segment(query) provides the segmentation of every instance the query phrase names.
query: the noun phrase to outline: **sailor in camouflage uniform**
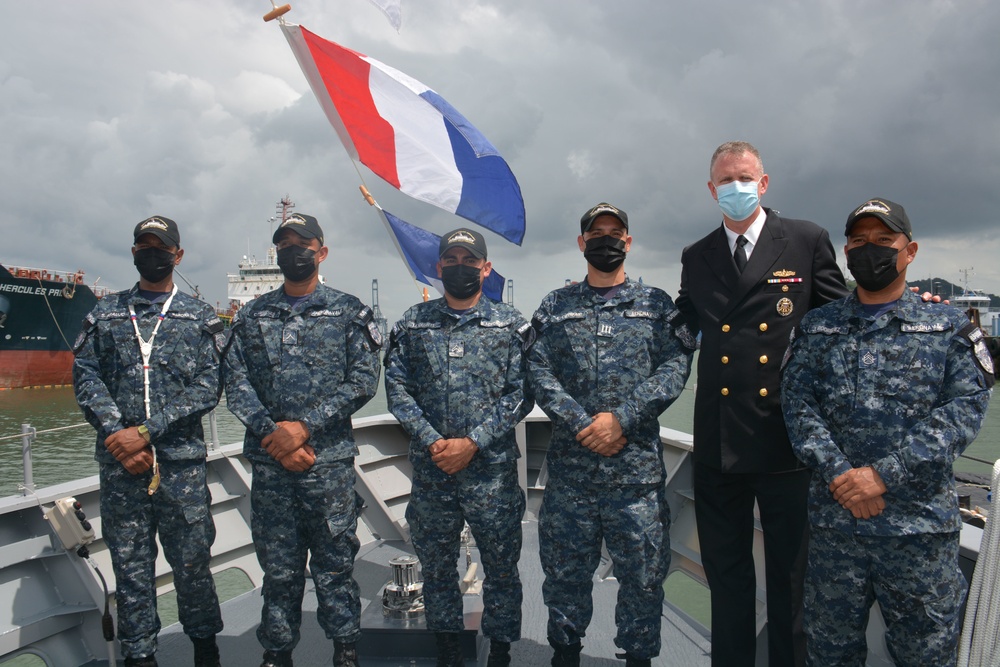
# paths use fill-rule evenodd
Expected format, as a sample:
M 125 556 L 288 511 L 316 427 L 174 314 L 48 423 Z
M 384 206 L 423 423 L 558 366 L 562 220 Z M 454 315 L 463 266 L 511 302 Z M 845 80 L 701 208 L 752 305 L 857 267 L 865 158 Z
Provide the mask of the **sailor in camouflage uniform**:
M 215 636 L 224 627 L 210 569 L 210 549 L 216 534 L 210 510 L 210 496 L 206 480 L 206 451 L 201 418 L 219 402 L 219 357 L 224 339 L 223 325 L 210 306 L 177 290 L 171 278 L 183 255 L 176 223 L 159 215 L 140 222 L 134 229 L 132 254 L 141 279 L 134 288 L 103 297 L 87 317 L 73 349 L 76 355 L 73 371 L 76 398 L 88 421 L 97 429 L 96 458 L 100 465 L 102 533 L 110 554 L 115 575 L 118 629 L 122 653 L 128 666 L 154 667 L 160 621 L 156 611 L 155 570 L 157 532 L 174 576 L 180 623 L 195 645 L 195 666 L 218 667 L 219 657 Z M 148 373 L 144 373 L 143 349 L 148 342 Z
M 530 410 L 532 402 L 526 397 L 522 347 L 530 327 L 516 309 L 483 296 L 481 283 L 491 272 L 485 240 L 477 231 L 461 228 L 444 235 L 440 240 L 438 269 L 446 297 L 412 306 L 394 327 L 386 356 L 386 387 L 389 409 L 411 435 L 409 458 L 413 466 L 412 493 L 406 512 L 414 547 L 422 567 L 428 628 L 436 632 L 440 667 L 464 666 L 457 636 L 464 628 L 462 599 L 456 565 L 460 534 L 466 521 L 476 541 L 485 571 L 482 633 L 492 641 L 488 666 L 497 667 L 510 664 L 510 643 L 520 638 L 522 590 L 517 567 L 522 543 L 521 521 L 526 499 L 519 483 L 516 463 L 519 453 L 513 428 Z
M 882 198 L 862 203 L 847 219 L 847 263 L 858 284 L 856 293 L 805 314 L 786 357 L 781 396 L 794 453 L 813 470 L 809 503 L 811 531 L 805 598 L 805 626 L 809 664 L 817 666 L 865 665 L 868 610 L 877 599 L 886 622 L 886 644 L 897 666 L 956 665 L 960 607 L 966 586 L 958 567 L 960 522 L 952 464 L 977 434 L 987 407 L 995 372 L 981 332 L 962 312 L 949 306 L 925 307 L 905 286 L 906 267 L 917 254 L 910 223 L 902 206 Z
M 669 534 L 670 516 L 664 490 L 665 474 L 657 418 L 683 391 L 695 345 L 670 297 L 661 290 L 629 281 L 622 265 L 631 243 L 626 213 L 604 202 L 583 214 L 578 245 L 588 262 L 587 281 L 550 292 L 536 312 L 532 324 L 538 338 L 528 349 L 529 382 L 536 401 L 552 419 L 553 433 L 546 461 L 549 475 L 539 518 L 540 555 L 545 577 L 543 596 L 549 609 L 548 638 L 555 651 L 551 665 L 578 665 L 581 642 L 592 616 L 592 578 L 600 562 L 602 537 L 612 558 L 620 588 L 616 609 L 617 645 L 624 650 L 628 667 L 642 667 L 659 654 L 663 587 L 670 561 Z
M 378 382 L 380 337 L 371 309 L 354 297 L 319 283 L 318 266 L 329 254 L 316 218 L 295 212 L 282 223 L 273 236 L 285 285 L 254 300 L 236 314 L 224 368 L 228 407 L 246 426 L 244 454 L 252 462 L 252 531 L 258 559 L 264 572 L 263 605 L 257 636 L 265 650 L 262 667 L 292 666 L 292 651 L 299 640 L 307 558 L 318 596 L 318 620 L 328 637 L 335 641 L 334 666 L 347 667 L 358 665 L 355 644 L 360 636 L 360 590 L 353 577 L 353 562 L 360 545 L 356 536 L 357 506 L 353 460 L 356 452 L 350 416 L 373 397 Z

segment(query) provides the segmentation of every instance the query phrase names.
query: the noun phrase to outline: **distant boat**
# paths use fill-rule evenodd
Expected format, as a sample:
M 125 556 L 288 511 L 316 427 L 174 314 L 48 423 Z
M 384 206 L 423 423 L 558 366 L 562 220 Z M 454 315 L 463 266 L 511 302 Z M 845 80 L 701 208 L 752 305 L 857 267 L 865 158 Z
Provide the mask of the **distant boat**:
M 72 272 L 0 265 L 0 389 L 39 386 L 54 386 L 72 384 L 71 369 L 73 361 L 72 344 L 79 333 L 84 318 L 108 290 L 85 285 L 83 271 Z
M 983 329 L 987 335 L 995 337 L 1000 335 L 1000 311 L 992 308 L 990 296 L 981 290 L 966 288 L 962 293 L 949 297 L 950 303 L 964 311 L 969 315 L 970 319 Z
M 237 311 L 256 297 L 274 290 L 282 286 L 284 279 L 276 260 L 276 248 L 269 240 L 264 259 L 259 261 L 254 255 L 245 255 L 238 265 L 238 272 L 227 274 L 228 282 L 227 297 L 229 306 L 218 314 L 228 322 Z M 280 226 L 291 214 L 295 205 L 286 194 L 276 205 L 276 216 L 269 219 Z

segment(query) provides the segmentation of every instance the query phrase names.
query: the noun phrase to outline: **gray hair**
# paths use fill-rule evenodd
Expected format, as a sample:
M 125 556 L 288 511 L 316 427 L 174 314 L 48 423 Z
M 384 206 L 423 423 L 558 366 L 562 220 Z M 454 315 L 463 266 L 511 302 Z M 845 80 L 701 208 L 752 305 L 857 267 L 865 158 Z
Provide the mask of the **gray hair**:
M 755 157 L 760 168 L 761 174 L 763 174 L 763 166 L 759 151 L 753 145 L 748 142 L 742 141 L 730 141 L 724 143 L 717 148 L 713 154 L 710 163 L 710 180 L 712 170 L 718 158 L 724 155 L 733 155 L 740 156 L 745 153 L 749 153 Z

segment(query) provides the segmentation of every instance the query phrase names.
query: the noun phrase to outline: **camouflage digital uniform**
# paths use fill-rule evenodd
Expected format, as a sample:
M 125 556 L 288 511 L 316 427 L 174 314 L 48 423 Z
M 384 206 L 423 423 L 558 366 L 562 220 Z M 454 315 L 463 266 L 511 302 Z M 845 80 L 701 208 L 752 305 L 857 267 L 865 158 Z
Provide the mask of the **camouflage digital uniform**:
M 602 537 L 611 556 L 620 587 L 616 609 L 617 636 L 614 643 L 638 659 L 658 656 L 664 582 L 670 562 L 669 533 L 670 517 L 664 491 L 665 474 L 657 417 L 680 395 L 689 374 L 694 342 L 669 296 L 661 290 L 627 280 L 606 300 L 584 282 L 555 290 L 544 299 L 531 322 L 538 338 L 528 349 L 529 382 L 536 401 L 552 419 L 553 433 L 546 460 L 549 475 L 539 519 L 540 554 L 545 578 L 542 595 L 549 610 L 548 633 L 550 642 L 562 645 L 579 644 L 592 618 L 592 577 L 600 561 Z M 574 438 L 600 412 L 614 413 L 628 442 L 620 452 L 608 458 L 586 449 Z
M 174 576 L 180 621 L 186 634 L 194 638 L 211 638 L 224 628 L 210 568 L 210 549 L 216 534 L 210 510 L 210 496 L 206 480 L 206 450 L 201 418 L 219 402 L 219 354 L 224 340 L 223 325 L 209 305 L 178 291 L 153 341 L 149 375 L 150 418 L 146 420 L 142 358 L 128 307 L 134 307 L 140 332 L 148 339 L 163 308 L 140 295 L 136 284 L 132 289 L 103 297 L 87 317 L 75 345 L 74 382 L 76 397 L 87 420 L 97 429 L 95 458 L 100 464 L 102 534 L 110 552 L 115 576 L 119 636 L 124 656 L 138 658 L 155 654 L 160 621 L 156 612 L 155 567 L 157 531 Z M 159 461 L 161 482 L 154 496 L 147 493 L 153 471 L 132 476 L 106 449 L 105 440 L 118 430 L 145 424 Z
M 371 399 L 378 383 L 380 338 L 371 309 L 352 296 L 321 284 L 294 308 L 286 300 L 283 287 L 262 295 L 240 310 L 233 319 L 231 346 L 225 360 L 225 381 L 228 407 L 246 426 L 244 454 L 252 463 L 252 531 L 258 558 L 264 572 L 262 620 L 256 635 L 266 650 L 291 651 L 298 642 L 307 559 L 318 594 L 318 621 L 330 639 L 353 644 L 360 636 L 360 591 L 353 577 L 353 563 L 360 544 L 356 537 L 357 507 L 353 461 L 356 452 L 350 416 Z M 261 447 L 261 440 L 275 430 L 278 421 L 301 421 L 307 426 L 316 461 L 306 472 L 289 472 Z
M 865 637 L 869 606 L 877 599 L 886 621 L 886 643 L 897 665 L 955 665 L 959 624 L 958 612 L 966 587 L 957 565 L 960 522 L 952 464 L 978 432 L 988 404 L 994 371 L 980 331 L 958 310 L 948 306 L 922 306 L 919 297 L 906 290 L 895 306 L 875 318 L 865 312 L 855 294 L 805 314 L 787 355 L 781 393 L 784 413 L 795 454 L 813 470 L 809 501 L 811 531 L 805 599 L 805 625 L 809 662 L 813 665 L 864 665 L 867 652 Z M 849 469 L 868 466 L 874 468 L 887 487 L 883 513 L 868 519 L 856 519 L 834 499 L 828 484 Z
M 460 534 L 465 522 L 469 523 L 485 569 L 483 635 L 500 642 L 512 642 L 520 639 L 522 590 L 517 566 L 522 542 L 521 522 L 526 500 L 518 479 L 516 463 L 519 453 L 513 427 L 530 411 L 532 402 L 526 397 L 522 345 L 530 327 L 515 308 L 481 297 L 477 305 L 463 313 L 450 309 L 442 298 L 409 308 L 393 329 L 386 355 L 386 389 L 389 409 L 411 435 L 409 458 L 413 466 L 412 491 L 406 514 L 414 547 L 422 567 L 428 628 L 437 632 L 460 632 L 464 629 L 462 601 L 456 566 Z M 428 448 L 438 439 L 470 437 L 479 449 L 466 468 L 450 476 L 433 462 Z

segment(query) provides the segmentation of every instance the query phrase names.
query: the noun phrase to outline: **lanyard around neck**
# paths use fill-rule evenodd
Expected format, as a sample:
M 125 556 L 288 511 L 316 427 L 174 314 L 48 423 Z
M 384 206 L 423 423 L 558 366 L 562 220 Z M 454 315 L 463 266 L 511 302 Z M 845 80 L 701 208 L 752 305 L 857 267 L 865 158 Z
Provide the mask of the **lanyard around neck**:
M 128 308 L 142 359 L 143 367 L 144 403 L 146 420 L 151 418 L 149 373 L 153 342 L 160 326 L 165 317 L 178 290 L 176 283 L 164 303 L 148 340 L 144 340 L 138 327 L 136 311 L 133 304 L 129 303 Z M 156 448 L 151 446 L 153 455 L 153 478 L 148 489 L 149 496 L 157 490 L 160 480 Z
M 161 310 L 148 341 L 143 338 L 139 329 L 137 321 L 137 315 L 133 304 L 131 302 L 128 306 L 130 317 L 139 346 L 144 368 L 144 382 L 147 396 L 146 405 L 146 417 L 149 418 L 150 414 L 148 398 L 148 372 L 152 351 L 152 345 L 159 328 L 162 322 L 165 318 L 174 297 L 178 290 L 176 283 L 172 289 L 168 297 L 164 302 Z

